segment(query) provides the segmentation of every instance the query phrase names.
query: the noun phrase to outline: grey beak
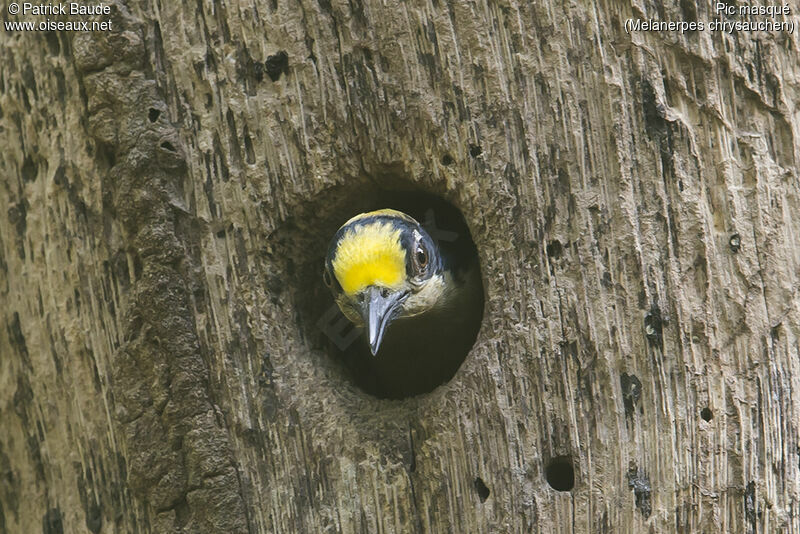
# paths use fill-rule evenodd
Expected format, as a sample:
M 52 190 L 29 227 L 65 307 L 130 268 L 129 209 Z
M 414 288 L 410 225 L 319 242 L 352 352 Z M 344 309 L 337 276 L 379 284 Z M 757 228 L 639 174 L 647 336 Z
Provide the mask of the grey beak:
M 373 357 L 377 354 L 387 328 L 394 318 L 397 311 L 405 298 L 405 293 L 397 292 L 391 292 L 385 295 L 386 289 L 370 286 L 364 290 L 364 299 L 361 305 L 361 315 L 367 330 L 367 337 Z

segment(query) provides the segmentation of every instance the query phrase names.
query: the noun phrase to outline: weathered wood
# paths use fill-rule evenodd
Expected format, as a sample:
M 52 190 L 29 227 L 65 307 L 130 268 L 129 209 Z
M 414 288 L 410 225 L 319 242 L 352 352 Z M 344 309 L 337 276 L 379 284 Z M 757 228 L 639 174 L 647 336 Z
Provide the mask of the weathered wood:
M 713 7 L 682 1 L 663 6 L 601 2 L 272 2 L 114 4 L 112 32 L 0 32 L 0 319 L 0 532 L 560 532 L 800 532 L 799 356 L 800 198 L 798 189 L 800 44 L 796 33 L 625 32 L 627 18 L 713 21 Z M 341 221 L 380 198 L 384 188 L 409 188 L 441 194 L 464 212 L 480 254 L 487 296 L 484 323 L 473 351 L 451 382 L 429 394 L 402 401 L 379 401 L 359 391 L 327 352 L 319 321 L 332 304 L 319 278 L 326 243 Z M 574 465 L 574 488 L 557 492 L 547 483 L 547 468 L 556 457 Z

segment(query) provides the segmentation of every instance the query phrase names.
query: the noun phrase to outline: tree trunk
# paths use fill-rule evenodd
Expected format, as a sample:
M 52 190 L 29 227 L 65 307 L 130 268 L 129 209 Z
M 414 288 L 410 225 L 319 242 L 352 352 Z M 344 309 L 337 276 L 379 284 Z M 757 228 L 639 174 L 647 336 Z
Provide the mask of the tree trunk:
M 114 2 L 110 16 L 3 15 L 4 21 L 111 21 L 110 31 L 0 31 L 0 426 L 0 532 L 381 533 L 800 532 L 800 348 L 800 194 L 796 159 L 800 148 L 800 43 L 796 32 L 711 31 L 711 21 L 795 21 L 800 5 L 775 18 L 724 14 L 693 0 L 667 3 L 451 2 L 259 0 L 254 2 Z M 332 301 L 321 282 L 322 258 L 339 223 L 396 188 L 435 193 L 462 210 L 480 254 L 486 297 L 483 325 L 474 347 L 453 379 L 430 393 L 399 401 L 378 400 L 360 390 L 328 349 L 327 322 Z M 626 31 L 627 19 L 704 22 L 703 31 Z

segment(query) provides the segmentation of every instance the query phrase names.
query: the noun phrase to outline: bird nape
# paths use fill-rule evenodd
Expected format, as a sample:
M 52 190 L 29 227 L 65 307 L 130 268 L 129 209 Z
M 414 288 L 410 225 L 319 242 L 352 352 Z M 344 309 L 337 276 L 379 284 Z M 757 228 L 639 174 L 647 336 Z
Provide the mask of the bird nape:
M 483 291 L 477 255 L 465 223 L 454 231 L 450 229 L 425 228 L 412 217 L 400 211 L 384 209 L 356 215 L 341 226 L 331 241 L 324 267 L 323 280 L 330 289 L 340 310 L 357 327 L 363 329 L 363 335 L 343 351 L 343 358 L 358 385 L 369 393 L 382 398 L 402 398 L 428 392 L 452 378 L 475 341 L 482 317 Z

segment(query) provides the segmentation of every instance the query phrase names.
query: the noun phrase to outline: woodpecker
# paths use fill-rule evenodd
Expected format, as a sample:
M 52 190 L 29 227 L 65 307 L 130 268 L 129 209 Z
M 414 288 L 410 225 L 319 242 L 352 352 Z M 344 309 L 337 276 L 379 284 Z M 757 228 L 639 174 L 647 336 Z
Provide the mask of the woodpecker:
M 483 312 L 483 292 L 477 255 L 465 226 L 461 233 L 448 232 L 448 240 L 436 240 L 411 215 L 392 209 L 383 209 L 356 215 L 341 226 L 331 241 L 322 276 L 343 315 L 365 334 L 346 351 L 348 365 L 360 384 L 369 392 L 380 397 L 400 398 L 430 391 L 452 377 L 475 341 Z

